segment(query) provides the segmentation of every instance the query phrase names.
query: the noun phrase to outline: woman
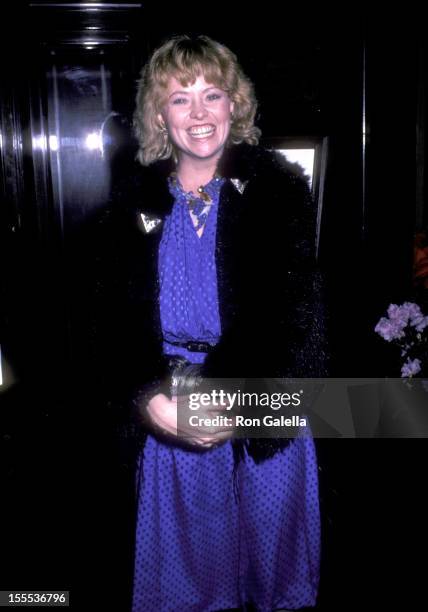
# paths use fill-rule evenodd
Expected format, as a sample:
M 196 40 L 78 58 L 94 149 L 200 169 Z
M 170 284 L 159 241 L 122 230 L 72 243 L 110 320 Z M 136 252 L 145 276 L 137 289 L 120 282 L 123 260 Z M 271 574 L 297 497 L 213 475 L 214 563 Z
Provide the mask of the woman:
M 177 401 L 170 393 L 171 374 L 197 368 L 201 377 L 307 377 L 325 375 L 325 356 L 319 282 L 313 261 L 314 213 L 306 181 L 289 164 L 257 145 L 260 132 L 254 125 L 256 106 L 253 88 L 230 49 L 206 37 L 177 36 L 156 50 L 142 70 L 134 122 L 139 143 L 138 163 L 115 190 L 115 197 L 105 222 L 113 228 L 109 245 L 114 270 L 108 324 L 110 356 L 113 341 L 119 396 L 129 393 L 136 411 L 143 416 L 142 447 L 138 457 L 137 486 L 137 519 L 133 611 L 210 611 L 237 608 L 250 603 L 263 612 L 315 605 L 319 571 L 319 518 L 316 457 L 312 438 L 231 440 L 230 427 L 219 427 L 209 436 L 201 427 L 188 442 L 182 430 L 177 431 Z

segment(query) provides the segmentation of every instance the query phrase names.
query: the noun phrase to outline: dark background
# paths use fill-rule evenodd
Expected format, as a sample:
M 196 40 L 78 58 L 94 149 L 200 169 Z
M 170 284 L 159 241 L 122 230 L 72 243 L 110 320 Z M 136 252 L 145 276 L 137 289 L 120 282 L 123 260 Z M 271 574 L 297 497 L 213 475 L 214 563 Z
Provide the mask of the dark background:
M 130 124 L 139 69 L 152 49 L 173 33 L 205 33 L 225 43 L 236 53 L 246 73 L 254 81 L 260 105 L 258 124 L 267 143 L 270 139 L 328 140 L 319 255 L 328 288 L 333 376 L 399 376 L 398 357 L 372 330 L 390 302 L 413 299 L 412 266 L 414 232 L 427 224 L 425 169 L 426 83 L 426 44 L 416 19 L 389 14 L 380 16 L 362 7 L 330 11 L 270 2 L 248 5 L 212 3 L 182 3 L 174 7 L 153 2 L 128 6 L 119 2 L 91 11 L 58 3 L 25 3 L 3 4 L 0 10 L 2 37 L 0 82 L 1 156 L 1 230 L 2 260 L 1 341 L 5 382 L 0 398 L 1 523 L 0 528 L 0 589 L 69 589 L 74 609 L 129 609 L 132 581 L 132 543 L 134 524 L 133 475 L 118 440 L 116 416 L 103 411 L 92 387 L 89 345 L 89 304 L 85 301 L 87 230 L 105 204 L 111 179 L 122 171 L 134 153 Z M 425 440 L 318 440 L 323 528 L 323 564 L 318 610 L 374 609 L 394 604 L 411 609 L 424 601 L 423 565 L 416 556 L 426 551 L 424 469 L 427 447 Z M 98 131 L 103 123 L 104 156 L 84 147 L 85 134 Z M 60 149 L 37 145 L 52 134 L 60 138 Z

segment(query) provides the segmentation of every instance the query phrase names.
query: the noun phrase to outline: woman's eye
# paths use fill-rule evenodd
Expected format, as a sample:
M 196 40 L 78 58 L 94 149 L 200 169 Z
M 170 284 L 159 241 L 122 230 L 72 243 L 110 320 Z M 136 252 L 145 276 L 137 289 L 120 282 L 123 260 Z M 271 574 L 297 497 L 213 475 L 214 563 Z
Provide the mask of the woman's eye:
M 213 94 L 208 94 L 207 98 L 209 101 L 213 101 L 221 98 L 221 95 L 216 93 L 211 93 Z
M 187 99 L 183 98 L 174 98 L 172 104 L 176 105 L 185 104 L 187 101 Z

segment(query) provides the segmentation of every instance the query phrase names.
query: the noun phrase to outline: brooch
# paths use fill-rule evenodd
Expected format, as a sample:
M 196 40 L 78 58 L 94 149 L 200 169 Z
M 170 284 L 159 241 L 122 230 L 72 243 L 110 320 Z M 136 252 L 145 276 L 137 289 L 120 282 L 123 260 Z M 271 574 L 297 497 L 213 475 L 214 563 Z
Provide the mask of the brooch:
M 231 178 L 230 180 L 238 192 L 242 195 L 248 183 L 248 180 L 244 181 L 239 180 L 241 179 L 235 178 Z
M 161 223 L 161 219 L 155 217 L 151 217 L 142 213 L 140 213 L 141 218 L 143 223 L 144 229 L 146 233 L 150 233 L 152 231 Z

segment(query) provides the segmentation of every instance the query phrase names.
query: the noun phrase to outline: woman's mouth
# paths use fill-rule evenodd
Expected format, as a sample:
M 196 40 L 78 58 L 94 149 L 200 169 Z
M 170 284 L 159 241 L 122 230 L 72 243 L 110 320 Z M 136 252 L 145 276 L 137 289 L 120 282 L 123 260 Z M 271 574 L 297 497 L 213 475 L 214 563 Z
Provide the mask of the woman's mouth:
M 206 125 L 195 126 L 188 128 L 187 133 L 193 138 L 201 139 L 210 137 L 215 131 L 215 126 L 211 124 Z

